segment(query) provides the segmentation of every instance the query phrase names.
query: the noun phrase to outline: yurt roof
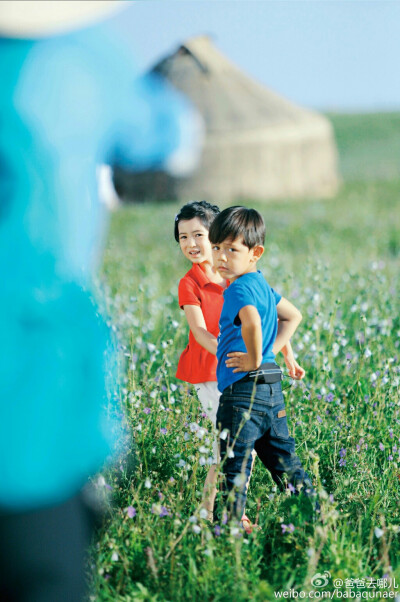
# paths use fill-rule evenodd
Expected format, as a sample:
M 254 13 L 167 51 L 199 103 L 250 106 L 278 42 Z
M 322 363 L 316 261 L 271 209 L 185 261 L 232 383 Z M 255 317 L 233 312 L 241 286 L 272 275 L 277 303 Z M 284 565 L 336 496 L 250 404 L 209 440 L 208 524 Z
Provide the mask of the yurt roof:
M 233 130 L 238 131 L 256 130 L 265 127 L 272 128 L 298 124 L 304 126 L 306 122 L 315 126 L 326 120 L 322 116 L 298 106 L 253 80 L 245 74 L 216 48 L 208 36 L 199 36 L 190 39 L 181 45 L 176 51 L 159 62 L 153 70 L 163 75 L 176 87 L 189 97 L 198 108 L 205 121 L 207 131 L 214 133 Z

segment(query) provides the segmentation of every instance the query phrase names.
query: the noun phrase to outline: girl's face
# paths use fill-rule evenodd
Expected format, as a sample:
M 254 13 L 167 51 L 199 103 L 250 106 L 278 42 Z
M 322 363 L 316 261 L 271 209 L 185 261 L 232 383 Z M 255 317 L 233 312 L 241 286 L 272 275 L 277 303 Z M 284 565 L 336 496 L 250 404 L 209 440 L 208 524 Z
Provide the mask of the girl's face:
M 189 220 L 181 220 L 178 225 L 180 247 L 185 257 L 189 259 L 193 263 L 202 263 L 206 261 L 212 264 L 212 255 L 211 244 L 208 237 L 208 231 L 199 218 L 196 217 Z

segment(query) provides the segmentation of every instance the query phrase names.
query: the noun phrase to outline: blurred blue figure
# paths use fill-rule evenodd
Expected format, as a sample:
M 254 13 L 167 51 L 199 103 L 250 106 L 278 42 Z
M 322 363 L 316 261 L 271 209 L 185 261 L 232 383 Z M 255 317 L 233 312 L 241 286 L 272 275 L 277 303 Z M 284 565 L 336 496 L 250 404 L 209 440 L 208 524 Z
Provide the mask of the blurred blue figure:
M 0 269 L 3 284 L 0 302 L 0 389 L 2 393 L 0 408 L 0 505 L 25 508 L 63 499 L 82 485 L 89 474 L 99 468 L 111 447 L 104 374 L 104 355 L 108 342 L 108 334 L 88 291 L 91 276 L 99 261 L 106 214 L 97 197 L 96 165 L 106 163 L 139 169 L 149 166 L 160 167 L 179 142 L 179 119 L 186 106 L 158 80 L 134 80 L 133 64 L 107 35 L 107 31 L 98 26 L 77 33 L 36 41 L 0 38 Z
M 135 80 L 136 72 L 131 60 L 110 36 L 105 26 L 97 25 L 78 32 L 37 39 L 0 38 L 0 271 L 2 280 L 0 302 L 0 506 L 3 517 L 64 504 L 63 515 L 78 516 L 69 503 L 93 473 L 100 468 L 113 449 L 119 430 L 115 420 L 119 412 L 112 406 L 112 391 L 107 390 L 107 355 L 113 352 L 108 328 L 98 312 L 90 291 L 92 273 L 99 266 L 107 212 L 97 197 L 96 164 L 107 163 L 139 170 L 150 167 L 160 168 L 179 144 L 182 118 L 189 110 L 184 101 L 158 80 Z M 48 513 L 40 517 L 38 531 L 41 538 L 42 523 L 53 526 Z M 72 556 L 77 551 L 85 549 L 78 541 L 69 547 Z M 58 3 L 3 3 L 3 5 L 54 5 Z M 62 599 L 53 591 L 48 600 Z M 65 599 L 79 599 L 68 591 Z M 10 537 L 14 538 L 18 528 L 13 526 Z

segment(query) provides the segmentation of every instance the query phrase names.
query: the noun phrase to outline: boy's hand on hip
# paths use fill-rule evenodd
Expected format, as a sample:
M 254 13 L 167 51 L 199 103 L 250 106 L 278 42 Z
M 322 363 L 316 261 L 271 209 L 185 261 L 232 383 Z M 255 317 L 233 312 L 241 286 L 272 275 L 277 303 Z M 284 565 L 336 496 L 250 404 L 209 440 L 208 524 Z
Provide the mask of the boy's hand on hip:
M 226 366 L 229 368 L 235 368 L 232 373 L 243 372 L 248 372 L 254 370 L 258 368 L 257 362 L 250 357 L 248 353 L 240 352 L 232 352 L 227 354 L 228 359 L 226 361 Z

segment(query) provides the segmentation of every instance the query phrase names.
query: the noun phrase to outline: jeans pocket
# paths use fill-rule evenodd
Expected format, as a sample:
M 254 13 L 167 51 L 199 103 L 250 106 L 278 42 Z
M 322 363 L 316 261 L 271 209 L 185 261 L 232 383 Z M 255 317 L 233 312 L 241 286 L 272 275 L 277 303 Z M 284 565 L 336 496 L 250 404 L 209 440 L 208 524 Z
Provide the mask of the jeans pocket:
M 255 442 L 258 437 L 259 428 L 259 424 L 262 420 L 263 414 L 255 411 L 249 412 L 250 410 L 239 407 L 233 406 L 232 411 L 232 428 L 231 437 L 239 442 L 249 444 L 247 443 Z
M 286 412 L 284 404 L 282 404 L 274 408 L 272 422 L 272 428 L 276 436 L 282 438 L 288 439 L 289 435 Z

